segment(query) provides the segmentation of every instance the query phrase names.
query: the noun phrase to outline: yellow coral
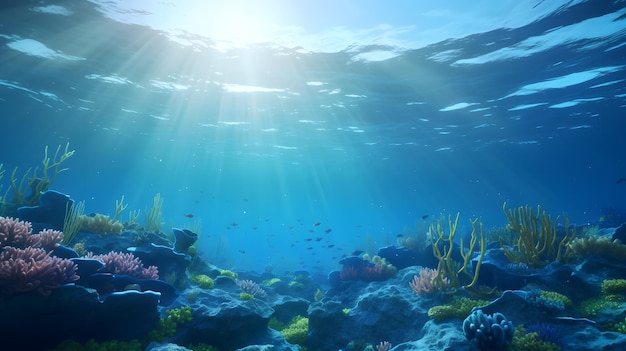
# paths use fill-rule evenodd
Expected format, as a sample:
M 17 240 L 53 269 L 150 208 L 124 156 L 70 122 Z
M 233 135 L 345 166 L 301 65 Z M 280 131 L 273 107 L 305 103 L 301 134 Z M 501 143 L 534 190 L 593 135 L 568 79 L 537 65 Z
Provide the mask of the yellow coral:
M 544 211 L 538 205 L 536 213 L 528 206 L 521 206 L 516 209 L 507 210 L 505 201 L 503 208 L 511 229 L 519 235 L 516 245 L 511 249 L 504 245 L 502 247 L 507 258 L 514 263 L 518 263 L 522 262 L 532 267 L 543 267 L 551 262 L 558 261 L 566 261 L 570 252 L 569 244 L 576 236 L 576 226 L 570 232 L 569 219 L 565 216 L 565 234 L 561 240 L 557 243 L 557 231 L 556 227 L 559 217 L 553 220 L 551 216 Z
M 626 258 L 626 246 L 618 239 L 613 240 L 611 237 L 598 237 L 592 236 L 590 237 L 582 238 L 574 240 L 568 245 L 573 255 L 580 257 L 586 257 L 592 255 L 599 255 L 608 258 L 620 260 Z
M 81 223 L 81 230 L 83 230 L 91 233 L 104 235 L 105 234 L 118 234 L 122 232 L 123 228 L 123 224 L 118 221 L 112 221 L 108 215 L 100 214 L 99 213 L 94 216 L 89 216 L 83 215 L 80 217 Z

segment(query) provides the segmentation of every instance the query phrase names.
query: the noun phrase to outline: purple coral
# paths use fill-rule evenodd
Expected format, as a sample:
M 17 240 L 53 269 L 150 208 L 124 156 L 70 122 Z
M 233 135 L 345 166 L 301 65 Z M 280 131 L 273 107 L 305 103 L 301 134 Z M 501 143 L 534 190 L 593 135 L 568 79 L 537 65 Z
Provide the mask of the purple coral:
M 37 291 L 44 295 L 48 295 L 55 289 L 65 284 L 72 283 L 79 279 L 76 273 L 77 267 L 73 262 L 60 258 L 51 256 L 44 249 L 27 247 L 26 249 L 22 249 L 6 246 L 0 254 L 0 291 L 5 294 L 11 294 L 22 292 Z
M 107 273 L 127 275 L 142 279 L 159 279 L 158 270 L 157 266 L 150 266 L 146 269 L 140 259 L 136 257 L 131 253 L 122 253 L 113 251 L 106 254 L 100 255 L 93 255 L 92 253 L 88 253 L 85 257 L 99 260 L 103 262 L 105 266 L 99 271 Z

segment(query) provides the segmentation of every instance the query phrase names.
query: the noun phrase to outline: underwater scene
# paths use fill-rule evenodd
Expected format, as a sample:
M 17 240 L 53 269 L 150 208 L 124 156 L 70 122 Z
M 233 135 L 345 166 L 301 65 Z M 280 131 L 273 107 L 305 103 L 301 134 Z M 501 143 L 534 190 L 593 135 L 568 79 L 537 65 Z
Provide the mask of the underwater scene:
M 0 9 L 0 350 L 293 351 L 512 350 L 626 350 L 626 2 L 598 0 L 469 1 L 357 0 L 288 1 L 6 0 Z

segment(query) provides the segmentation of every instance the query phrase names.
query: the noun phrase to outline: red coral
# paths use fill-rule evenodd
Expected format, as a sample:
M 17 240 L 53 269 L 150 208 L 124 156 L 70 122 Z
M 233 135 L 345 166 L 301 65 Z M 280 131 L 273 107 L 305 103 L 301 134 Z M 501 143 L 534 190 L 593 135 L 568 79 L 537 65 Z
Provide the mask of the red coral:
M 84 257 L 96 259 L 102 261 L 105 265 L 100 271 L 102 272 L 116 274 L 122 274 L 131 276 L 142 279 L 159 279 L 157 266 L 149 266 L 148 268 L 144 268 L 143 264 L 140 259 L 136 257 L 131 253 L 122 253 L 113 251 L 103 255 L 94 255 L 90 252 Z
M 5 247 L 0 254 L 0 292 L 7 294 L 11 294 L 21 292 L 27 292 L 35 290 L 44 295 L 49 295 L 52 290 L 68 283 L 73 283 L 80 278 L 76 275 L 77 267 L 72 261 L 52 256 L 43 249 L 37 248 L 32 248 L 20 249 L 12 247 Z
M 32 227 L 30 222 L 21 221 L 8 217 L 0 217 L 0 247 L 10 246 L 23 248 L 27 246 L 29 238 L 32 233 Z

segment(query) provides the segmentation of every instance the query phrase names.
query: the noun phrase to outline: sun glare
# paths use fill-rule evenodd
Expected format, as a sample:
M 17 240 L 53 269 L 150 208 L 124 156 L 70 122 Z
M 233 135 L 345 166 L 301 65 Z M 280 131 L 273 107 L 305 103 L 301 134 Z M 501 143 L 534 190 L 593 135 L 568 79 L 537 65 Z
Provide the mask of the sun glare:
M 224 2 L 225 3 L 209 8 L 201 8 L 197 5 L 188 9 L 190 18 L 195 32 L 218 41 L 225 41 L 237 46 L 243 46 L 255 43 L 266 42 L 272 41 L 276 35 L 276 27 L 274 15 L 269 8 L 251 3 L 244 4 L 240 2 L 236 3 Z

